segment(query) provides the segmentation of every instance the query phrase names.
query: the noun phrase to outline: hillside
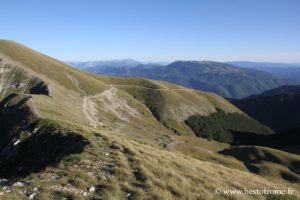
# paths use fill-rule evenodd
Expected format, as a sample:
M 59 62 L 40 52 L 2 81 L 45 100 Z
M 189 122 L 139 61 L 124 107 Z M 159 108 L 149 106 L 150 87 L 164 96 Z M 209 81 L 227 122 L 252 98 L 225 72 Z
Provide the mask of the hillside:
M 0 78 L 1 82 L 0 95 L 0 199 L 198 199 L 231 199 L 240 197 L 234 195 L 218 194 L 214 192 L 217 188 L 226 189 L 256 188 L 281 189 L 293 188 L 299 190 L 299 184 L 275 178 L 266 178 L 249 172 L 243 163 L 231 156 L 225 156 L 218 153 L 229 146 L 215 141 L 210 142 L 195 136 L 191 128 L 185 124 L 185 120 L 194 115 L 208 116 L 220 110 L 228 114 L 233 113 L 238 114 L 243 113 L 223 98 L 215 94 L 193 90 L 165 82 L 134 78 L 120 78 L 84 73 L 59 61 L 12 41 L 0 40 Z M 244 195 L 242 199 L 256 199 L 257 196 Z M 258 196 L 262 199 L 271 199 L 272 195 Z
M 241 100 L 233 100 L 232 103 L 250 116 L 262 123 L 270 127 L 278 132 L 286 131 L 290 129 L 299 128 L 300 120 L 300 89 L 299 85 L 294 85 L 290 86 L 284 86 L 264 92 L 258 95 L 251 96 Z
M 178 84 L 187 87 L 212 92 L 220 95 L 224 97 L 241 98 L 268 90 L 282 85 L 295 83 L 295 81 L 286 80 L 274 76 L 269 73 L 252 69 L 239 68 L 229 64 L 207 61 L 177 61 L 165 66 L 149 67 L 142 66 L 114 68 L 110 67 L 109 70 L 103 70 L 103 67 L 99 67 L 99 71 L 96 71 L 97 67 L 94 66 L 93 70 L 86 69 L 86 70 L 99 73 L 119 76 L 142 77 L 158 80 L 162 80 Z
M 251 171 L 255 173 L 260 174 L 263 176 L 281 179 L 284 179 L 291 182 L 300 182 L 300 161 L 299 157 L 294 154 L 289 153 L 265 147 L 253 146 L 235 146 L 237 147 L 232 147 L 225 150 L 221 152 L 223 154 L 236 156 L 235 157 L 245 163 L 246 167 Z M 283 163 L 286 166 L 282 166 Z

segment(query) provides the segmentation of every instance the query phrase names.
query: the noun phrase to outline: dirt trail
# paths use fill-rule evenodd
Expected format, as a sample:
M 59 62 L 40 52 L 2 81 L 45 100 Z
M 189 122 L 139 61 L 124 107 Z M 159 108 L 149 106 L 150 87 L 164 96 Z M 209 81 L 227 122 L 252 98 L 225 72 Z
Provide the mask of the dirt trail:
M 97 111 L 93 102 L 89 100 L 89 97 L 88 96 L 84 96 L 83 101 L 83 110 L 85 115 L 88 120 L 90 125 L 95 128 L 97 128 L 98 121 L 95 117 L 96 115 L 96 111 Z
M 95 110 L 95 116 L 97 113 L 97 107 L 101 107 L 101 111 L 107 113 L 108 113 L 124 121 L 126 121 L 130 122 L 130 118 L 132 117 L 137 118 L 141 118 L 142 116 L 139 112 L 139 111 L 132 107 L 128 104 L 127 99 L 119 95 L 118 94 L 118 89 L 114 87 L 111 87 L 111 88 L 104 91 L 102 93 L 91 96 L 88 97 L 88 99 L 87 103 L 90 102 L 90 109 L 86 108 L 89 110 Z
M 121 86 L 128 87 L 133 87 L 146 89 L 151 90 L 166 91 L 195 91 L 194 89 L 186 88 L 179 88 L 175 89 L 169 88 L 151 88 L 143 86 L 132 85 L 128 85 L 114 84 L 110 84 L 110 86 L 115 87 L 123 87 Z
M 172 142 L 167 144 L 166 147 L 166 148 L 171 150 L 175 150 L 174 147 L 175 146 L 179 144 L 183 144 L 187 142 L 179 141 L 174 141 Z
M 91 97 L 88 97 L 85 92 L 80 86 L 79 81 L 72 75 L 66 73 L 66 75 L 74 84 L 78 89 L 83 96 L 83 102 L 82 104 L 83 112 L 86 117 L 86 118 L 88 121 L 87 123 L 91 126 L 97 129 L 98 121 L 95 116 L 96 114 L 96 109 L 94 103 L 91 101 L 90 100 Z
M 30 101 L 32 105 L 34 111 L 37 115 L 39 118 L 44 118 L 39 111 L 36 106 L 36 104 L 34 98 L 35 97 L 31 98 L 30 97 Z

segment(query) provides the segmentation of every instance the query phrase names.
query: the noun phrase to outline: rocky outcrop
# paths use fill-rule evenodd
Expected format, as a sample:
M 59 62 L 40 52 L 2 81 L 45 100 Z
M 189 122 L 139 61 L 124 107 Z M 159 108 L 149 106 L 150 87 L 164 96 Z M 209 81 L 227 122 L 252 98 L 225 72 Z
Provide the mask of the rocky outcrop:
M 47 85 L 44 81 L 20 67 L 19 67 L 8 60 L 3 58 L 0 58 L 0 100 L 13 93 L 34 94 L 38 94 L 49 95 L 49 90 Z
M 39 117 L 32 108 L 32 103 L 33 95 L 49 95 L 49 90 L 46 83 L 38 77 L 22 68 L 9 61 L 8 59 L 0 58 L 0 134 L 0 166 L 2 166 L 5 162 L 15 158 L 19 153 L 19 147 L 24 140 L 28 138 L 34 133 L 36 132 L 35 125 L 39 118 Z

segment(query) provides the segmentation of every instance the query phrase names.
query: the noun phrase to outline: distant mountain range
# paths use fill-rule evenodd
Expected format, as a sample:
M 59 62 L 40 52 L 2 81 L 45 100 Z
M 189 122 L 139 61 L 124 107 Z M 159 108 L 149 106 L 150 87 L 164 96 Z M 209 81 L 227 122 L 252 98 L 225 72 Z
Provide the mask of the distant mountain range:
M 294 64 L 278 63 L 258 62 L 239 61 L 235 61 L 233 62 L 229 62 L 229 64 L 232 64 L 236 66 L 241 67 L 255 69 L 265 71 L 270 73 L 276 76 L 283 78 L 295 80 L 300 81 L 300 64 Z
M 160 62 L 155 62 L 143 63 L 135 60 L 129 59 L 121 59 L 119 60 L 111 60 L 97 61 L 77 62 L 70 61 L 68 62 L 67 63 L 77 67 L 79 69 L 95 73 L 104 74 L 108 73 L 106 74 L 114 73 L 114 71 L 122 71 L 126 72 L 128 68 L 150 68 L 165 65 L 168 63 Z
M 258 94 L 264 91 L 284 85 L 297 83 L 296 81 L 279 78 L 269 73 L 253 69 L 240 68 L 230 64 L 208 61 L 177 61 L 167 65 L 163 65 L 155 63 L 143 64 L 135 61 L 121 60 L 123 61 L 115 62 L 117 61 L 106 63 L 104 62 L 70 63 L 84 70 L 95 73 L 119 76 L 138 77 L 142 77 L 157 80 L 162 80 L 178 84 L 186 87 L 213 92 L 227 98 L 243 98 L 254 94 Z
M 96 61 L 78 62 L 73 62 L 71 61 L 66 63 L 68 63 L 74 65 L 81 69 L 95 69 L 105 67 L 111 67 L 115 68 L 124 67 L 134 67 L 143 63 L 134 60 L 128 59 L 123 59 L 121 60 L 110 60 Z
M 241 100 L 232 100 L 232 103 L 244 112 L 255 119 L 267 126 L 278 132 L 282 132 L 287 131 L 292 129 L 296 129 L 300 130 L 300 85 L 292 85 L 290 86 L 284 86 L 274 89 L 265 92 L 258 95 L 251 96 Z

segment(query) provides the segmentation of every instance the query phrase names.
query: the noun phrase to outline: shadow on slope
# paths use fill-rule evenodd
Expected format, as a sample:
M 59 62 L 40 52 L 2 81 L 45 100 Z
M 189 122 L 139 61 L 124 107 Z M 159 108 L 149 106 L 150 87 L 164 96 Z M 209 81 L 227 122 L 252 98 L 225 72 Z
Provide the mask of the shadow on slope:
M 30 109 L 27 103 L 31 97 L 30 95 L 24 95 L 10 94 L 0 102 L 0 150 L 4 149 L 7 144 L 12 140 L 15 138 L 17 138 L 22 129 L 35 120 L 36 117 L 33 114 L 30 110 Z
M 235 157 L 239 160 L 242 161 L 249 170 L 254 173 L 273 178 L 277 178 L 284 179 L 291 182 L 300 183 L 300 156 L 266 147 L 252 146 L 234 146 L 219 152 L 220 153 L 226 155 L 230 155 Z
M 271 128 L 277 132 L 281 132 L 286 131 L 293 128 L 297 128 L 300 123 L 300 93 L 292 93 L 293 91 L 289 93 L 281 94 L 280 88 L 276 88 L 279 94 L 271 95 L 276 92 L 275 89 L 266 92 L 259 95 L 249 97 L 244 99 L 238 100 L 231 100 L 231 103 L 240 109 L 248 115 L 255 119 L 261 123 Z
M 264 146 L 273 148 L 300 155 L 300 149 L 299 151 L 300 142 L 300 138 L 299 131 L 300 133 L 300 128 L 295 128 L 287 131 L 274 134 L 266 135 L 261 135 L 245 132 L 234 132 L 233 130 L 233 140 L 236 141 L 245 141 L 242 143 L 238 143 L 236 144 L 243 145 L 247 145 Z
M 0 177 L 4 177 L 8 178 L 12 177 L 25 176 L 33 172 L 36 172 L 42 170 L 51 165 L 56 165 L 67 155 L 82 152 L 85 146 L 90 143 L 80 134 L 61 127 L 55 123 L 50 122 L 45 120 L 39 119 L 31 109 L 31 95 L 10 94 L 0 102 Z
M 37 172 L 42 170 L 49 166 L 55 166 L 66 156 L 70 154 L 80 153 L 85 149 L 83 148 L 90 143 L 81 135 L 61 128 L 45 126 L 36 131 L 37 128 L 30 132 L 23 131 L 19 140 L 11 145 L 6 147 L 0 154 L 0 176 L 8 178 L 11 177 L 26 176 L 33 172 Z M 7 151 L 8 148 L 11 151 Z

